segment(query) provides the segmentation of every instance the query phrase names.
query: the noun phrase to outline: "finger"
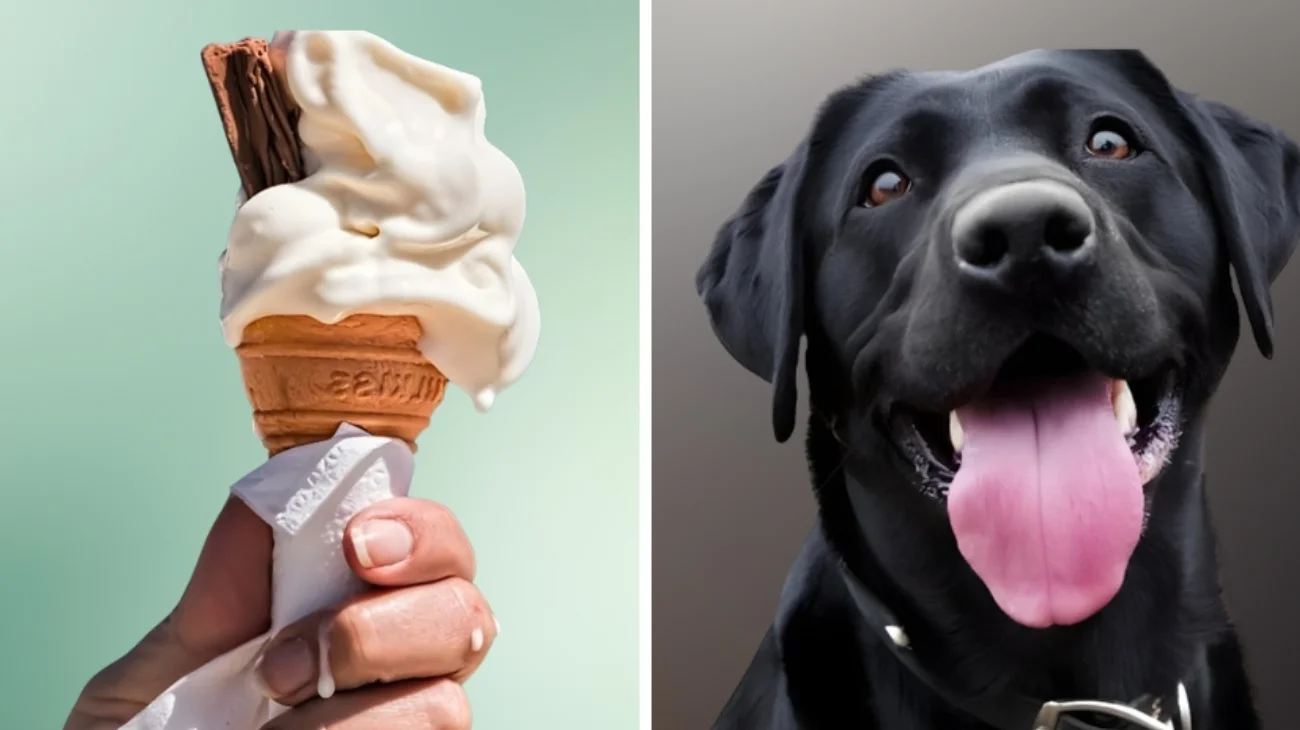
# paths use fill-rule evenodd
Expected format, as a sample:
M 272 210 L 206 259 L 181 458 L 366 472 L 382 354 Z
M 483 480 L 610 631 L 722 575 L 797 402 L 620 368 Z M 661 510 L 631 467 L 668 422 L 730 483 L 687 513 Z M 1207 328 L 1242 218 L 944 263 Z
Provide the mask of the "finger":
M 175 639 L 208 659 L 230 650 L 263 633 L 269 628 L 271 595 L 271 563 L 273 540 L 271 528 L 239 499 L 231 496 L 227 501 L 208 536 L 188 585 L 172 615 Z
M 398 498 L 384 501 L 363 510 L 350 520 L 344 543 L 345 556 L 356 575 L 375 586 L 404 586 L 456 577 L 472 582 L 476 569 L 474 552 L 459 522 L 447 508 L 436 503 L 414 498 Z
M 352 600 L 335 612 L 319 612 L 290 625 L 270 641 L 258 664 L 257 672 L 266 695 L 283 705 L 296 705 L 319 694 L 349 690 L 369 684 L 440 676 L 462 682 L 477 670 L 499 631 L 490 609 L 480 592 L 470 582 L 454 578 L 438 582 L 366 595 Z M 321 683 L 321 656 L 326 657 L 326 681 Z
M 329 700 L 313 700 L 293 709 L 264 726 L 260 730 L 470 730 L 472 717 L 468 699 L 461 685 L 449 679 L 439 679 L 380 686 L 343 694 Z

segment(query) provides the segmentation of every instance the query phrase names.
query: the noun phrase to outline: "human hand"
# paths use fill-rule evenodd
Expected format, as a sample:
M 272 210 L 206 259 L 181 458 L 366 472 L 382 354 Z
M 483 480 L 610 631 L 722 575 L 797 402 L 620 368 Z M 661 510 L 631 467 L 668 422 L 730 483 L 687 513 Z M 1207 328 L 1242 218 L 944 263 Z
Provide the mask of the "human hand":
M 470 709 L 461 684 L 480 666 L 499 629 L 486 601 L 472 583 L 476 563 L 471 546 L 455 518 L 440 505 L 410 497 L 377 503 L 354 516 L 345 531 L 344 552 L 351 569 L 372 588 L 332 608 L 311 615 L 283 629 L 269 641 L 259 661 L 258 674 L 267 696 L 292 708 L 260 730 L 459 730 L 470 727 Z M 272 539 L 270 528 L 236 498 L 229 499 L 209 534 L 190 581 L 177 606 L 127 654 L 95 675 L 79 697 L 63 730 L 116 730 L 180 678 L 269 630 Z M 317 673 L 322 635 L 337 692 L 327 700 L 317 696 Z

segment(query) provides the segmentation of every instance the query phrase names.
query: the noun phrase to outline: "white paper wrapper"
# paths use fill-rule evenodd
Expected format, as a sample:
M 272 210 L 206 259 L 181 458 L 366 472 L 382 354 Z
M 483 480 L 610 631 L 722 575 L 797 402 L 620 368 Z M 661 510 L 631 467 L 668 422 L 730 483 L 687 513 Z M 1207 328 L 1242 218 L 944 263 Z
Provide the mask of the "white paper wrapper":
M 179 680 L 137 716 L 123 726 L 122 730 L 255 730 L 287 709 L 265 698 L 255 683 L 253 668 L 261 648 L 281 629 L 308 614 L 332 605 L 358 592 L 363 586 L 347 565 L 341 546 L 345 526 L 358 511 L 379 501 L 408 494 L 413 470 L 413 454 L 403 441 L 371 435 L 345 423 L 329 441 L 301 446 L 277 454 L 233 486 L 231 491 L 274 529 L 271 629 L 265 634 L 221 656 Z M 332 676 L 324 670 L 320 687 L 332 693 Z

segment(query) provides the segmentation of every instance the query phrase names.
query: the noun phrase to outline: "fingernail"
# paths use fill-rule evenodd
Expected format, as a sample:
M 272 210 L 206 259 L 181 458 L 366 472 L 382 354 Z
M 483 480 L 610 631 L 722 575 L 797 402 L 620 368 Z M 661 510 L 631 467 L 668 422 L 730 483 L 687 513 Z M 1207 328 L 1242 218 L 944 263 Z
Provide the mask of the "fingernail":
M 477 652 L 482 649 L 484 642 L 484 631 L 480 628 L 474 628 L 471 634 L 471 652 Z
M 259 662 L 258 673 L 262 683 L 272 699 L 287 697 L 293 695 L 313 679 L 315 672 L 313 656 L 307 644 L 301 638 L 295 638 L 273 648 L 265 654 Z
M 413 537 L 406 525 L 399 521 L 382 519 L 362 523 L 353 533 L 353 542 L 358 561 L 364 568 L 382 567 L 398 563 L 409 557 L 413 546 Z
M 495 631 L 494 633 L 495 637 L 500 635 L 500 627 L 499 620 L 494 616 L 493 618 Z

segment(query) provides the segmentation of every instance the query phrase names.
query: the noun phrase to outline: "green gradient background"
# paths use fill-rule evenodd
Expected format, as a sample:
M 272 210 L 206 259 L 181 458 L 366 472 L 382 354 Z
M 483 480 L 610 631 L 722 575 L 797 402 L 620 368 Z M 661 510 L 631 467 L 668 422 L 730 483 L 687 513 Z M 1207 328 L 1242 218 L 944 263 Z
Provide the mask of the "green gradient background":
M 421 443 L 414 494 L 444 502 L 459 515 L 479 553 L 480 583 L 500 619 L 503 635 L 469 686 L 478 730 L 635 728 L 637 719 L 638 11 L 636 0 L 307 2 L 134 0 L 73 2 L 5 3 L 0 12 L 0 63 L 5 69 L 0 117 L 5 171 L 0 177 L 0 343 L 5 416 L 0 422 L 0 727 L 27 730 L 59 727 L 82 684 L 159 620 L 176 600 L 230 484 L 265 459 L 252 428 L 234 357 L 219 334 L 217 265 L 239 185 L 198 58 L 202 45 L 287 28 L 358 28 L 375 32 L 408 51 L 478 75 L 485 81 L 489 138 L 519 164 L 528 189 L 528 217 L 517 253 L 539 290 L 545 326 L 533 368 L 483 416 L 461 391 L 451 391 Z

